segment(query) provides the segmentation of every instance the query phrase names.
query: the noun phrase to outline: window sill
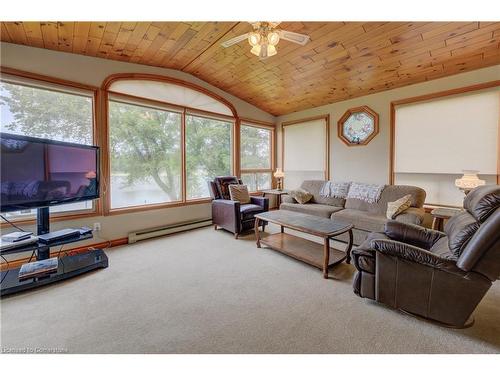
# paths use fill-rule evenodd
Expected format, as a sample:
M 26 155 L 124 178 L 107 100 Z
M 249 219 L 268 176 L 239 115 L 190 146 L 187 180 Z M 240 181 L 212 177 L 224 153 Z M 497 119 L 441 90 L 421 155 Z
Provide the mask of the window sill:
M 180 207 L 193 205 L 198 204 L 204 204 L 212 202 L 212 198 L 204 198 L 202 199 L 192 200 L 184 202 L 178 201 L 179 202 L 174 202 L 157 204 L 141 206 L 137 206 L 122 208 L 117 208 L 109 210 L 104 216 L 111 216 L 131 213 L 162 209 Z
M 65 214 L 50 214 L 50 222 L 55 222 L 73 220 L 92 217 L 101 216 L 103 215 L 97 210 L 94 210 L 90 212 L 83 212 L 79 213 L 73 212 L 69 212 Z M 30 218 L 16 219 L 10 219 L 8 220 L 17 225 L 35 225 L 37 220 L 35 216 Z M 0 224 L 0 228 L 11 227 L 11 225 L 5 221 Z

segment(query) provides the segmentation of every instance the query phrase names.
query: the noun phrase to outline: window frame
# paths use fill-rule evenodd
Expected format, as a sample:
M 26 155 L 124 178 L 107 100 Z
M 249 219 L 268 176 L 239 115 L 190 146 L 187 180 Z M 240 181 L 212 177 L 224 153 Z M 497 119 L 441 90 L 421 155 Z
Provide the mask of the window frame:
M 239 148 L 238 153 L 239 157 L 238 164 L 240 168 L 238 176 L 240 179 L 242 174 L 271 173 L 271 188 L 275 187 L 275 179 L 273 173 L 275 169 L 276 155 L 276 128 L 273 124 L 264 122 L 247 119 L 241 119 L 238 129 L 239 142 L 238 143 Z M 263 129 L 270 131 L 271 135 L 270 140 L 270 159 L 269 168 L 241 168 L 241 128 L 244 126 Z M 257 190 L 255 191 L 251 191 L 251 193 L 259 193 L 263 190 Z
M 30 87 L 39 88 L 44 90 L 90 97 L 92 105 L 92 145 L 99 146 L 99 129 L 98 125 L 99 107 L 99 99 L 98 95 L 99 89 L 96 87 L 75 82 L 38 74 L 0 66 L 0 81 L 8 83 Z M 93 209 L 76 210 L 61 212 L 55 212 L 50 214 L 50 222 L 78 219 L 99 216 L 103 214 L 103 206 L 100 198 L 93 201 Z M 9 219 L 10 221 L 20 225 L 31 225 L 36 223 L 36 214 L 34 217 L 18 218 Z M 10 224 L 2 222 L 0 228 L 8 226 Z M 9 81 L 9 76 L 13 77 L 12 82 Z M 101 159 L 101 171 L 102 169 L 102 157 Z
M 107 77 L 103 82 L 100 89 L 102 106 L 102 123 L 103 141 L 101 146 L 103 150 L 103 178 L 105 182 L 103 194 L 103 209 L 104 215 L 108 216 L 166 208 L 179 207 L 197 204 L 207 204 L 214 198 L 209 197 L 205 198 L 187 199 L 186 143 L 186 116 L 190 114 L 197 116 L 212 118 L 216 120 L 228 121 L 232 123 L 231 130 L 231 174 L 238 175 L 238 167 L 235 163 L 237 132 L 239 118 L 235 108 L 231 103 L 219 95 L 200 86 L 174 78 L 152 74 L 134 73 L 118 73 Z M 155 204 L 118 208 L 111 208 L 110 183 L 110 173 L 109 120 L 109 105 L 110 97 L 122 97 L 132 102 L 138 102 L 145 106 L 160 107 L 175 109 L 181 112 L 181 200 L 174 202 L 164 202 Z M 186 87 L 198 91 L 219 101 L 228 107 L 233 114 L 233 116 L 211 112 L 171 103 L 165 101 L 139 97 L 123 93 L 114 92 L 111 88 L 112 84 L 120 80 L 150 80 L 164 82 Z

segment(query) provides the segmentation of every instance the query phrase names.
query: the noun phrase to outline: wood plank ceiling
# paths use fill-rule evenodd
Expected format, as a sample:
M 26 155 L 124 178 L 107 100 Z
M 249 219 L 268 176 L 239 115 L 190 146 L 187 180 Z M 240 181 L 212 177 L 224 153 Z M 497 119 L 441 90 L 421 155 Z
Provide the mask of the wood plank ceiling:
M 221 42 L 252 30 L 247 22 L 1 22 L 1 41 L 116 60 L 181 70 L 194 75 L 274 115 L 279 115 L 467 71 L 500 63 L 500 22 L 283 22 L 279 28 L 311 35 L 311 42 L 303 47 L 286 41 L 279 41 L 277 55 L 262 61 L 249 52 L 250 46 L 246 41 L 226 49 L 220 46 Z

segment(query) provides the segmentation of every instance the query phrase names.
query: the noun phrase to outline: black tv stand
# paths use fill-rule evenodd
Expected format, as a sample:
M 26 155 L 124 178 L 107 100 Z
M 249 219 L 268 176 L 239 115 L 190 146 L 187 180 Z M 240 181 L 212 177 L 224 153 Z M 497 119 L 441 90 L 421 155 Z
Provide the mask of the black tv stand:
M 18 276 L 20 267 L 6 270 L 1 272 L 0 296 L 4 296 L 38 287 L 56 282 L 76 276 L 96 269 L 108 267 L 108 259 L 105 253 L 102 249 L 97 249 L 86 251 L 71 255 L 66 255 L 59 258 L 58 269 L 56 273 L 46 276 L 31 278 L 20 282 Z M 92 233 L 59 240 L 49 244 L 45 244 L 37 242 L 18 248 L 12 248 L 1 252 L 2 255 L 30 251 L 36 254 L 36 260 L 48 259 L 50 256 L 50 248 L 93 238 Z M 50 229 L 49 224 L 49 211 L 48 207 L 44 207 L 37 210 L 37 235 L 42 234 L 49 233 Z

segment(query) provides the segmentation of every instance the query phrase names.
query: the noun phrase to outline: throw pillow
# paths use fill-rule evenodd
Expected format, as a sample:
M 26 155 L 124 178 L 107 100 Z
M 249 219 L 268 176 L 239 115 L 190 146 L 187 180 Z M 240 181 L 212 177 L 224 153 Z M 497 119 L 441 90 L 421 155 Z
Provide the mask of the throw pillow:
M 299 188 L 300 189 L 293 190 L 288 193 L 288 194 L 300 204 L 304 204 L 306 203 L 312 199 L 313 195 L 311 194 L 307 191 Z
M 395 219 L 396 217 L 397 216 L 403 212 L 411 206 L 412 196 L 409 194 L 393 202 L 388 202 L 387 207 L 386 217 L 389 219 Z
M 232 184 L 228 186 L 231 200 L 235 201 L 239 201 L 242 204 L 247 204 L 251 202 L 251 199 L 246 185 L 240 185 Z
M 226 176 L 224 177 L 216 177 L 214 180 L 215 183 L 218 191 L 218 193 L 222 199 L 230 200 L 230 195 L 228 186 L 232 184 L 239 184 L 239 182 L 237 178 L 233 176 Z

